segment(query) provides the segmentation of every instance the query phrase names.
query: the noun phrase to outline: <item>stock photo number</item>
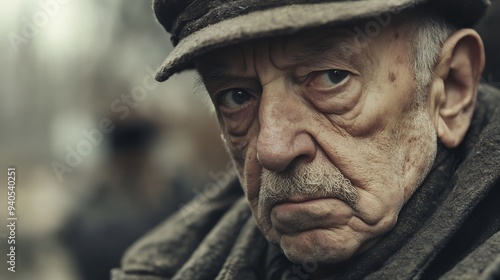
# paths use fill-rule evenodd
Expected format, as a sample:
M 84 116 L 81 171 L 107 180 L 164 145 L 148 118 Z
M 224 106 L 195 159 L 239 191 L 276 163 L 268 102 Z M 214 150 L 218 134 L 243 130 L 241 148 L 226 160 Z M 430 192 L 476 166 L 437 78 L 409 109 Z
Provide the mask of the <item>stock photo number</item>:
M 7 208 L 8 212 L 7 217 L 8 239 L 7 238 L 8 247 L 8 251 L 7 255 L 8 259 L 7 261 L 8 265 L 8 270 L 11 272 L 15 272 L 16 264 L 16 225 L 17 221 L 16 210 L 16 167 L 9 167 L 7 170 Z

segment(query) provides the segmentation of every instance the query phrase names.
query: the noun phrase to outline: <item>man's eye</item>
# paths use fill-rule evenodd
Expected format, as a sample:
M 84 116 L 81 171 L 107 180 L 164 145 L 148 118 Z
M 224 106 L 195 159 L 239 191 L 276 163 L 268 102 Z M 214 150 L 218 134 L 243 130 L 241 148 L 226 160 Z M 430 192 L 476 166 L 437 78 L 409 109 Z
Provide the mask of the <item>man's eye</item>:
M 244 89 L 230 89 L 220 93 L 217 99 L 219 104 L 231 109 L 235 109 L 240 107 L 246 102 L 252 99 L 253 97 L 251 93 Z
M 338 85 L 341 83 L 349 76 L 350 72 L 344 70 L 332 69 L 334 70 L 330 70 L 317 73 L 319 74 L 313 80 L 311 83 L 312 86 L 318 88 L 330 88 Z
M 326 72 L 325 75 L 327 75 L 328 80 L 334 84 L 338 84 L 344 80 L 349 74 L 349 72 L 341 70 L 330 70 Z

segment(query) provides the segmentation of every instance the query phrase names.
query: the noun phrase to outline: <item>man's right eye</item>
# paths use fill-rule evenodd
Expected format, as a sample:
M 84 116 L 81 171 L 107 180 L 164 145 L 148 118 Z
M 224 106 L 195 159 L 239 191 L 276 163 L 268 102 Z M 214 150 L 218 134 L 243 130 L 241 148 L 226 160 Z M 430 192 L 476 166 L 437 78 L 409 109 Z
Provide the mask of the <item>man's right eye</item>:
M 227 108 L 231 109 L 235 109 L 239 108 L 246 102 L 252 99 L 253 95 L 252 94 L 247 91 L 249 90 L 238 88 L 234 88 L 236 89 L 230 89 L 223 91 L 222 92 L 218 94 L 217 100 L 219 104 Z

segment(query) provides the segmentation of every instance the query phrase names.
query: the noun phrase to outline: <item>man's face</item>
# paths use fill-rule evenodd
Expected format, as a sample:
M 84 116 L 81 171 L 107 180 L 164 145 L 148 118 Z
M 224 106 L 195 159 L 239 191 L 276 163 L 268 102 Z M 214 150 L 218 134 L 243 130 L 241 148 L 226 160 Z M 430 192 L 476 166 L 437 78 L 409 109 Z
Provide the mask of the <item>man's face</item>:
M 404 32 L 388 26 L 382 33 L 363 44 L 347 28 L 325 29 L 291 36 L 239 45 L 214 52 L 197 61 L 197 67 L 215 105 L 227 147 L 236 165 L 240 180 L 258 225 L 269 241 L 278 244 L 291 261 L 299 263 L 312 260 L 320 264 L 341 262 L 366 250 L 395 225 L 400 210 L 428 172 L 436 154 L 436 134 L 429 116 L 429 109 L 416 107 L 414 100 L 416 96 L 413 69 Z

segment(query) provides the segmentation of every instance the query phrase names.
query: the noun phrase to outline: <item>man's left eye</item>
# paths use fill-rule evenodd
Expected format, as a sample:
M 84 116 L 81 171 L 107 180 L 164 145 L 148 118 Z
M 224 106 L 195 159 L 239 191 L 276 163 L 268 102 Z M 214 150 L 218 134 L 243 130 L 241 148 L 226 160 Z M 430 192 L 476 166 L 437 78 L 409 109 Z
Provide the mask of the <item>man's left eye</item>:
M 311 86 L 318 88 L 330 88 L 336 86 L 340 84 L 349 76 L 350 72 L 343 70 L 333 69 L 331 70 L 323 71 L 318 73 L 318 74 L 311 82 Z
M 240 107 L 246 102 L 252 99 L 253 98 L 252 94 L 247 91 L 249 90 L 238 88 L 234 89 L 231 89 L 221 92 L 217 98 L 218 103 L 221 105 L 226 107 L 230 109 L 235 109 Z

